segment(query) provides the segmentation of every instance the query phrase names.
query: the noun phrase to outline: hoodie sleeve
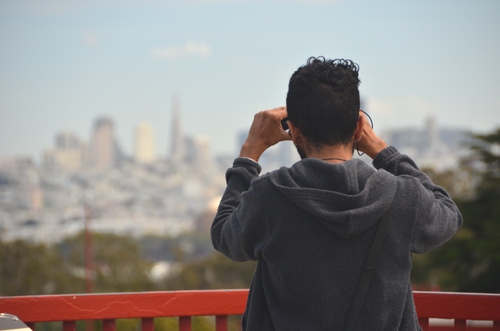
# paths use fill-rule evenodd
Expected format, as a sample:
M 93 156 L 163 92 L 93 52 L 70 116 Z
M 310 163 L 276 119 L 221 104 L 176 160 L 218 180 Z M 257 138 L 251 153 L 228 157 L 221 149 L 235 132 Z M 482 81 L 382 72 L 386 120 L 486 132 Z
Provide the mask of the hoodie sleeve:
M 418 202 L 416 201 L 408 202 L 409 207 L 412 204 L 417 203 L 416 219 L 413 231 L 412 247 L 412 251 L 416 253 L 424 253 L 443 244 L 453 236 L 462 224 L 462 217 L 457 207 L 444 189 L 434 184 L 427 175 L 420 171 L 416 165 L 408 156 L 401 154 L 393 147 L 388 147 L 377 155 L 373 161 L 374 168 L 381 168 L 397 176 L 414 178 L 418 180 L 417 187 Z M 409 187 L 404 184 L 403 187 Z
M 261 170 L 260 165 L 251 159 L 245 158 L 237 158 L 234 162 L 232 168 L 228 169 L 226 176 L 227 186 L 220 203 L 217 212 L 211 228 L 211 237 L 214 248 L 232 260 L 240 262 L 250 260 L 257 260 L 260 254 L 259 252 L 264 244 L 266 232 L 262 207 L 261 196 L 256 188 L 259 184 L 252 180 L 258 177 Z

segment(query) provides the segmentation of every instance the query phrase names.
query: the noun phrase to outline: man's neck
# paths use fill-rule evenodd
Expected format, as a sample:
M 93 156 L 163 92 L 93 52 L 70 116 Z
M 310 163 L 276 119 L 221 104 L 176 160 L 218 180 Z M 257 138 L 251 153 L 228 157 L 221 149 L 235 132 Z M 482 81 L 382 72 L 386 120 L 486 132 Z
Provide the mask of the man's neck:
M 315 158 L 323 160 L 330 163 L 340 163 L 352 159 L 352 147 L 350 146 L 340 145 L 342 146 L 323 146 L 319 149 L 315 148 L 307 148 L 306 153 L 308 158 Z

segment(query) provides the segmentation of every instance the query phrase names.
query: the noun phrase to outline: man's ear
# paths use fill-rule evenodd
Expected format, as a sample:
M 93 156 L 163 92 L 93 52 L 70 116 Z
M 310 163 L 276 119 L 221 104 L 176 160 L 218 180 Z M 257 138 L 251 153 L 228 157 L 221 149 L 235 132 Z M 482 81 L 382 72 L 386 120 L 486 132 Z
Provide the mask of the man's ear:
M 357 123 L 356 128 L 354 132 L 354 136 L 353 138 L 354 142 L 356 142 L 360 140 L 363 132 L 363 127 L 365 119 L 364 116 L 360 110 L 359 115 L 359 117 Z
M 294 145 L 302 145 L 303 139 L 303 137 L 299 129 L 289 120 L 288 119 L 287 123 L 289 127 L 289 132 L 293 141 Z

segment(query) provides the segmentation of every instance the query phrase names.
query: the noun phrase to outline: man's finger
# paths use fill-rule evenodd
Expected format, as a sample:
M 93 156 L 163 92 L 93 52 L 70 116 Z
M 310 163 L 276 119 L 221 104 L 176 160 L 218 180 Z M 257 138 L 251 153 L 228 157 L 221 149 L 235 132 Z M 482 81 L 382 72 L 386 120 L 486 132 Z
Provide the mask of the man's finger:
M 286 117 L 287 116 L 286 107 L 284 106 L 280 107 L 278 107 L 270 110 L 271 113 L 282 116 L 282 118 L 281 119 Z

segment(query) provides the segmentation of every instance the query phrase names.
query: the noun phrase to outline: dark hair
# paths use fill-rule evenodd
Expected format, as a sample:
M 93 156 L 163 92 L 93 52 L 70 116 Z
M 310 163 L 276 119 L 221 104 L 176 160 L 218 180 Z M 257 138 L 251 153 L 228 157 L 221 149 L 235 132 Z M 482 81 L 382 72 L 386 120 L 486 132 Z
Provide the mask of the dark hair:
M 328 60 L 323 57 L 310 57 L 305 65 L 296 70 L 290 79 L 286 102 L 288 118 L 300 131 L 312 146 L 318 149 L 325 145 L 346 145 L 350 143 L 356 127 L 360 105 L 360 100 L 358 87 L 360 82 L 358 76 L 359 66 L 350 60 L 339 59 Z

